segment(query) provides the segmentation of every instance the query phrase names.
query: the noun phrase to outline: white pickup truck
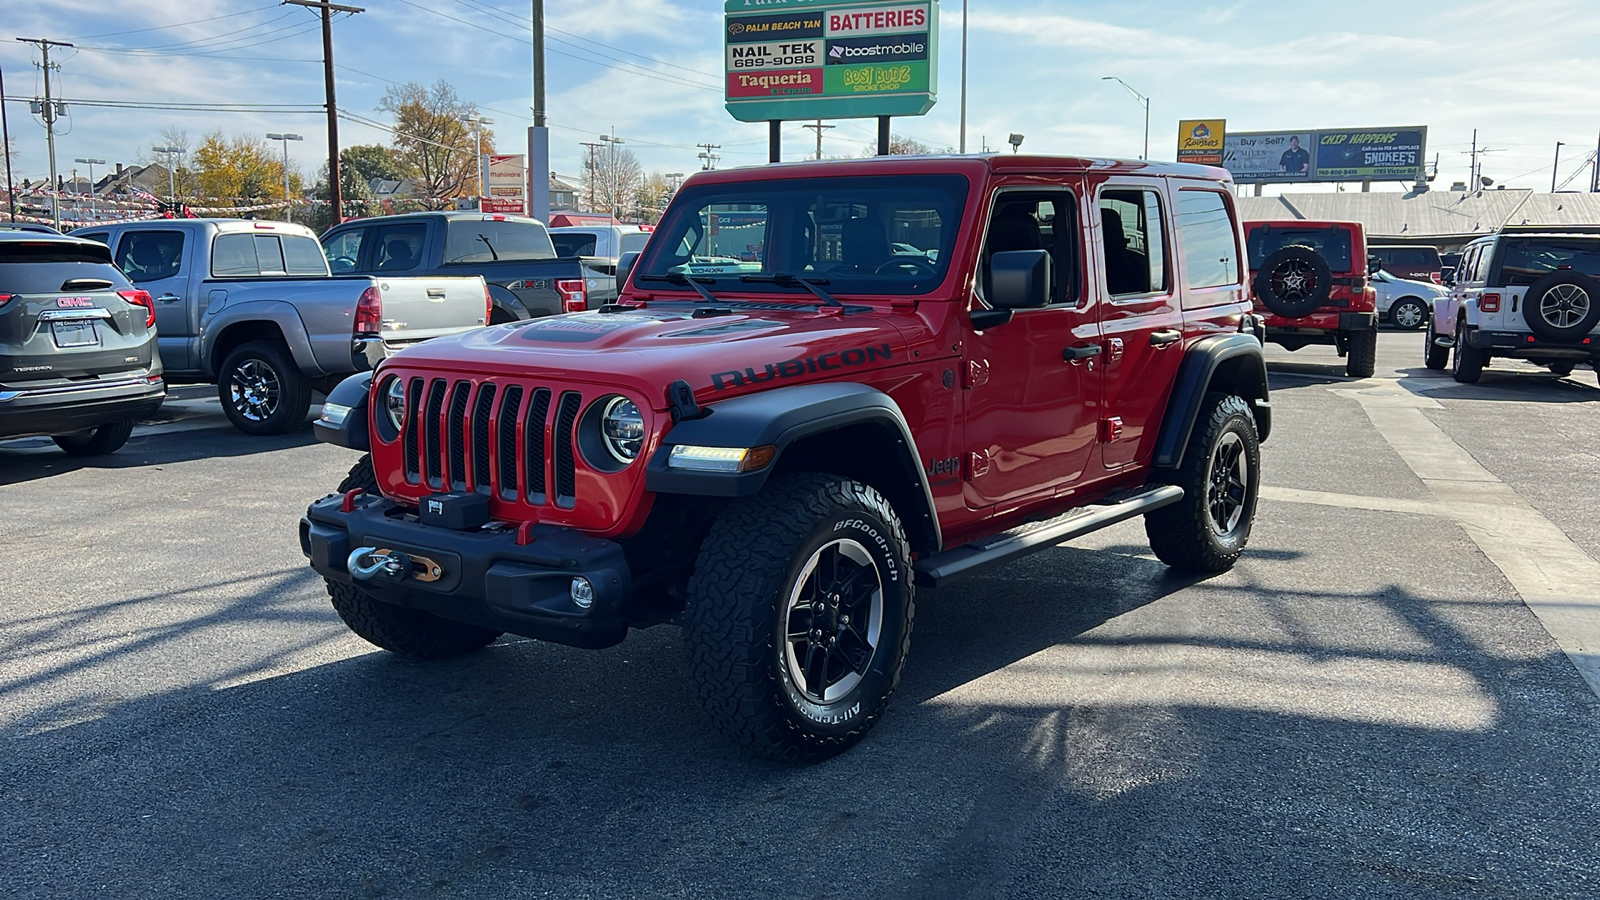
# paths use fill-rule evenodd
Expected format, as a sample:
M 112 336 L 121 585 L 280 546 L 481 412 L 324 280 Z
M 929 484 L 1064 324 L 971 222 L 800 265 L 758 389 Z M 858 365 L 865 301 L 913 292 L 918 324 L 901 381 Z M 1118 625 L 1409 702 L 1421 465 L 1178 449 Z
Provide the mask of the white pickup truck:
M 170 382 L 216 383 L 223 408 L 235 427 L 249 434 L 275 434 L 292 430 L 305 422 L 313 389 L 325 393 L 346 376 L 373 367 L 377 361 L 414 342 L 485 325 L 489 295 L 482 277 L 389 277 L 332 275 L 320 244 L 309 228 L 280 222 L 226 219 L 175 219 L 87 227 L 72 234 L 108 244 L 119 269 L 154 298 L 159 351 Z

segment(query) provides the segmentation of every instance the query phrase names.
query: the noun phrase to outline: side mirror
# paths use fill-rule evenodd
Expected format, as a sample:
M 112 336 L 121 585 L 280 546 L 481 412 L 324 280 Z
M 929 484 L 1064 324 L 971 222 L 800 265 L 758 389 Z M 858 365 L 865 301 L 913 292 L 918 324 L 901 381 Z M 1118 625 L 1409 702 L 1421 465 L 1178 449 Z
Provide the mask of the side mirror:
M 1384 266 L 1381 258 L 1375 255 L 1369 255 L 1367 263 L 1368 271 L 1369 276 L 1375 274 Z
M 1044 250 L 1019 250 L 995 253 L 990 260 L 990 289 L 988 300 L 995 308 L 1006 310 L 1041 308 L 1049 304 L 1052 271 L 1050 255 Z
M 1441 271 L 1441 284 L 1445 286 L 1453 286 L 1456 282 L 1456 271 L 1453 267 Z
M 629 276 L 642 251 L 629 251 L 619 258 L 616 269 L 616 288 L 619 294 L 626 284 Z

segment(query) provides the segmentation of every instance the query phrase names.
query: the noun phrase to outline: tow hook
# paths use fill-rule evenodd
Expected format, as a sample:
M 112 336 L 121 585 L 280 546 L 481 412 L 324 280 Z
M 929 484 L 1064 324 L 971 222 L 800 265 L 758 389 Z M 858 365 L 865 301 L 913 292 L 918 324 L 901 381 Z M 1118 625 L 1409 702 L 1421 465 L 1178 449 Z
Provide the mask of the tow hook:
M 438 563 L 431 559 L 385 548 L 360 547 L 350 553 L 347 559 L 347 569 L 353 578 L 359 581 L 379 581 L 394 584 L 400 583 L 413 576 L 417 581 L 430 582 L 436 581 L 442 576 L 442 570 Z

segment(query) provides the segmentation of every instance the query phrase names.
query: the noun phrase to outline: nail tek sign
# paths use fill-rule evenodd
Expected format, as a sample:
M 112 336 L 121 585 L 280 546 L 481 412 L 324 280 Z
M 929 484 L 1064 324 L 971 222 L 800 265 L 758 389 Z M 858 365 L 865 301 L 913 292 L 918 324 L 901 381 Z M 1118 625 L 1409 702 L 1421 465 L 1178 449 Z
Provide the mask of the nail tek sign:
M 937 2 L 884 2 L 880 0 L 727 0 L 725 26 L 726 108 L 737 120 L 753 121 L 919 115 L 931 108 L 936 98 Z

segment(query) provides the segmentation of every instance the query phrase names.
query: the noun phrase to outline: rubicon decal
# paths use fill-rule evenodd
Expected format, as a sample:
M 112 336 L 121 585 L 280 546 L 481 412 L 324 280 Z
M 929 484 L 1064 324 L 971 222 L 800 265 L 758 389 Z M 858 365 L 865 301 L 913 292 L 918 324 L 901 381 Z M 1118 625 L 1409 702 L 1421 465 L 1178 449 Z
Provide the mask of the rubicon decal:
M 888 361 L 892 359 L 891 345 L 887 344 L 827 352 L 818 355 L 792 359 L 766 364 L 758 370 L 754 367 L 718 372 L 711 375 L 714 389 L 720 390 L 730 387 L 750 385 L 778 379 L 791 378 L 832 370 L 862 366 L 879 360 Z

